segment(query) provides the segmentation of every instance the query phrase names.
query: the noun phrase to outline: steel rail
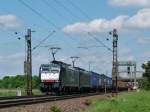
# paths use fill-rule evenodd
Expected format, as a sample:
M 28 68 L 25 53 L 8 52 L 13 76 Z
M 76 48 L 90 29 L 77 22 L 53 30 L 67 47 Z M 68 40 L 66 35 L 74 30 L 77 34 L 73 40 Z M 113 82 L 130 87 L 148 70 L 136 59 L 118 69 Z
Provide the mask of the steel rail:
M 34 97 L 36 96 L 30 97 L 26 97 L 18 98 L 20 97 L 15 98 L 1 99 L 0 102 L 0 108 L 4 108 L 9 107 L 21 105 L 27 105 L 32 104 L 45 102 L 54 101 L 69 99 L 76 98 L 85 97 L 97 95 L 104 95 L 104 93 L 91 93 L 87 94 L 75 94 L 71 95 L 55 96 L 38 96 Z

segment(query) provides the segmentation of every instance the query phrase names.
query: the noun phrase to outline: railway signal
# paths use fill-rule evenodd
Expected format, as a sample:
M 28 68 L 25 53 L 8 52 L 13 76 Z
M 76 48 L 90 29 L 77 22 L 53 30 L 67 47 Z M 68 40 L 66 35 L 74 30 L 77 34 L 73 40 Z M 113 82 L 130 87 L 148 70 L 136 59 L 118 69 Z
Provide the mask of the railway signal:
M 128 66 L 127 69 L 127 73 L 130 74 L 130 66 Z

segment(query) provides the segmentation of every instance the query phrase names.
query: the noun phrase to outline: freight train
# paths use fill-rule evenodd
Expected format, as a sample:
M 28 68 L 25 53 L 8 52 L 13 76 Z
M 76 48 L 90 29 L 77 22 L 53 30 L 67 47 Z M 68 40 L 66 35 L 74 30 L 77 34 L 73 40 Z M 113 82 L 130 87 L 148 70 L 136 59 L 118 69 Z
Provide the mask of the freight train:
M 112 78 L 109 77 L 103 74 L 99 74 L 91 71 L 87 71 L 81 68 L 77 67 L 73 67 L 70 65 L 63 62 L 57 61 L 53 61 L 49 64 L 43 64 L 41 65 L 39 70 L 40 84 L 40 90 L 45 93 L 47 93 L 51 92 L 59 94 L 66 93 L 81 92 L 81 93 L 85 92 L 89 92 L 104 91 L 106 87 L 108 91 L 109 90 L 112 88 Z

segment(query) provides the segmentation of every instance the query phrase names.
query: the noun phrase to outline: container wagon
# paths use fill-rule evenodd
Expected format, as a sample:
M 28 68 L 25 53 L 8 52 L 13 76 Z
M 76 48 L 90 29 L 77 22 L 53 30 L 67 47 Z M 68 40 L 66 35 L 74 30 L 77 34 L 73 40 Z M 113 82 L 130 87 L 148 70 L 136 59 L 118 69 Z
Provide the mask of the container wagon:
M 79 76 L 80 82 L 80 92 L 86 92 L 90 91 L 91 87 L 92 87 L 91 84 L 91 76 L 90 72 L 80 68 L 78 68 L 80 77 Z

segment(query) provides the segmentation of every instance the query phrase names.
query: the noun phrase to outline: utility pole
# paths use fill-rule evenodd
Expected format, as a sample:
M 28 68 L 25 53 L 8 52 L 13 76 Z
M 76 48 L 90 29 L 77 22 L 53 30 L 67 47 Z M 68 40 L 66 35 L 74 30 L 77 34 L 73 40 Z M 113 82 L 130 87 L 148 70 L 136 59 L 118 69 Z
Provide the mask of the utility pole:
M 113 65 L 112 70 L 112 94 L 116 93 L 117 96 L 118 90 L 117 80 L 118 72 L 118 55 L 117 50 L 118 44 L 117 46 L 118 42 L 117 44 L 118 40 L 118 36 L 116 28 L 115 30 L 114 28 L 112 32 L 110 32 L 110 36 L 111 34 L 113 38 L 113 62 L 112 67 Z
M 48 50 L 50 50 L 53 58 L 53 61 L 55 61 L 55 55 L 58 51 L 58 50 L 62 49 L 58 47 L 52 47 Z
M 31 29 L 27 29 L 27 35 L 25 35 L 25 44 L 26 42 L 25 46 L 27 46 L 27 49 L 24 49 L 28 51 L 25 51 L 25 54 L 26 58 L 25 56 L 24 68 L 24 72 L 27 77 L 27 95 L 30 96 L 32 95 L 32 49 L 31 45 L 32 47 L 31 38 L 31 33 L 32 33 Z M 27 52 L 27 56 L 26 54 Z
M 73 56 L 69 58 L 73 59 L 72 60 L 73 67 L 75 67 L 75 61 L 80 58 L 77 56 Z

